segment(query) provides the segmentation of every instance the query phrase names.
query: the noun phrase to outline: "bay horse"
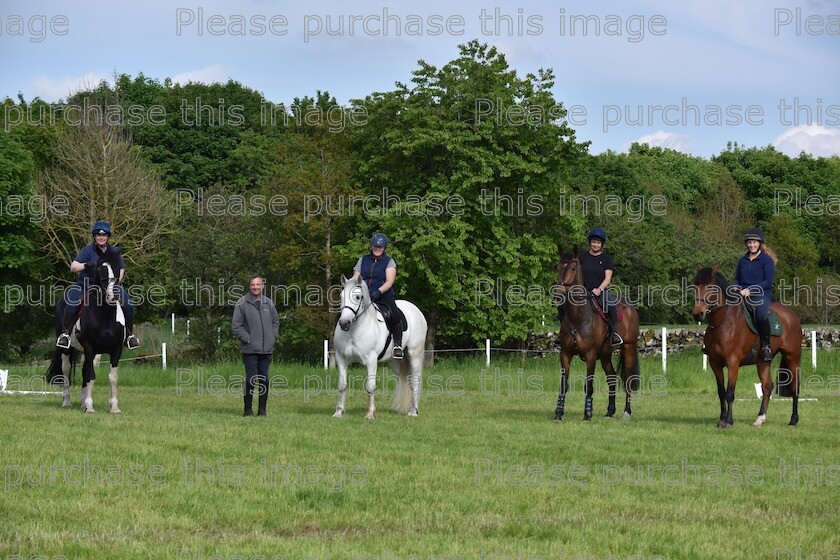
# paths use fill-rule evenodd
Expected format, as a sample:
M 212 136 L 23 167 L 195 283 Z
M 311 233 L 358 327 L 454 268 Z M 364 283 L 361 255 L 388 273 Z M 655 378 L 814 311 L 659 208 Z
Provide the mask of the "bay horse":
M 109 405 L 111 414 L 120 414 L 117 397 L 118 362 L 121 356 L 125 334 L 124 317 L 121 324 L 118 318 L 122 313 L 115 289 L 118 280 L 119 266 L 119 249 L 109 246 L 96 263 L 93 279 L 83 301 L 84 308 L 78 321 L 71 329 L 71 350 L 56 348 L 52 362 L 46 376 L 47 382 L 64 385 L 62 407 L 70 407 L 70 363 L 73 350 L 85 353 L 82 374 L 81 408 L 84 412 L 93 413 L 92 391 L 95 378 L 94 361 L 97 354 L 109 354 L 111 367 L 109 374 L 110 390 Z M 63 297 L 56 306 L 56 326 L 57 334 L 61 333 L 63 312 L 66 304 Z
M 342 417 L 345 413 L 348 364 L 361 362 L 367 369 L 365 388 L 369 398 L 369 407 L 365 418 L 374 420 L 376 412 L 374 400 L 378 362 L 388 361 L 397 378 L 397 386 L 393 403 L 394 409 L 409 416 L 418 416 L 427 326 L 426 318 L 415 305 L 405 300 L 396 300 L 397 305 L 404 315 L 407 323 L 403 338 L 404 356 L 401 360 L 390 358 L 393 346 L 387 325 L 371 303 L 367 285 L 361 277 L 349 280 L 342 275 L 341 312 L 334 334 L 334 345 L 339 373 L 338 386 L 338 403 L 333 417 Z
M 694 280 L 695 294 L 694 316 L 697 321 L 707 321 L 708 325 L 704 337 L 704 344 L 711 368 L 715 374 L 721 410 L 717 428 L 732 428 L 734 395 L 740 366 L 756 363 L 762 388 L 762 399 L 758 415 L 753 425 L 759 427 L 766 422 L 766 415 L 773 387 L 770 371 L 772 362 L 755 361 L 759 354 L 753 351 L 758 335 L 753 333 L 748 326 L 743 306 L 743 299 L 737 286 L 731 286 L 719 270 L 719 263 L 709 268 L 699 266 Z M 771 336 L 771 351 L 782 355 L 779 372 L 780 384 L 790 384 L 792 396 L 792 413 L 789 425 L 795 426 L 798 422 L 798 403 L 802 333 L 800 319 L 789 307 L 774 301 L 770 307 L 778 316 L 783 331 L 781 336 Z M 724 386 L 724 366 L 728 372 L 728 384 Z
M 558 265 L 558 282 L 555 293 L 562 299 L 561 326 L 559 341 L 561 348 L 561 370 L 560 389 L 554 419 L 559 421 L 563 418 L 571 363 L 574 356 L 578 356 L 586 362 L 585 403 L 583 420 L 589 421 L 593 414 L 593 382 L 596 360 L 600 361 L 605 372 L 609 391 L 609 399 L 606 417 L 613 417 L 616 410 L 617 374 L 612 362 L 613 349 L 611 345 L 608 324 L 594 308 L 596 296 L 589 293 L 583 285 L 583 276 L 576 246 L 571 254 L 563 254 Z M 626 395 L 624 419 L 631 419 L 631 392 L 638 389 L 640 373 L 638 345 L 639 327 L 639 316 L 634 307 L 618 297 L 619 312 L 623 317 L 618 325 L 619 333 L 624 342 L 620 349 L 618 370 Z

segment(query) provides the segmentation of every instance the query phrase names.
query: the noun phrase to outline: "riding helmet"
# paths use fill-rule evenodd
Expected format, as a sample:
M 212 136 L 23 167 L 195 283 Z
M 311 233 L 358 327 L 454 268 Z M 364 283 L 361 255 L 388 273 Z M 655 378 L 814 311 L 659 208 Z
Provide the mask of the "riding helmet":
M 371 237 L 370 244 L 372 246 L 383 246 L 388 247 L 389 241 L 386 235 L 382 233 L 376 233 Z
M 112 233 L 111 227 L 109 223 L 104 221 L 98 221 L 93 225 L 92 230 L 92 235 L 94 235 L 102 233 L 106 234 L 110 236 Z
M 602 243 L 606 243 L 607 238 L 606 234 L 604 230 L 598 227 L 591 229 L 587 237 L 587 241 L 591 241 L 593 239 L 599 239 Z
M 745 232 L 744 237 L 744 241 L 748 241 L 753 240 L 758 241 L 764 244 L 764 235 L 762 231 L 758 228 L 751 228 Z

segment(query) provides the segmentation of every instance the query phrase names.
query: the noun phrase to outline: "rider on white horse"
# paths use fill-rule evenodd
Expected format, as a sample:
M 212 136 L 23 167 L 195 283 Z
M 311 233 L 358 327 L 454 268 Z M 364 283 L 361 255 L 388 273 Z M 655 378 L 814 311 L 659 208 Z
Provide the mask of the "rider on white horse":
M 381 307 L 385 307 L 390 312 L 389 329 L 392 335 L 394 346 L 391 358 L 398 359 L 403 359 L 401 314 L 397 307 L 393 287 L 396 275 L 396 264 L 393 258 L 384 254 L 389 242 L 387 236 L 382 233 L 375 233 L 370 240 L 370 253 L 360 258 L 354 267 L 354 279 L 362 276 L 369 288 L 371 301 L 376 303 Z
M 112 232 L 110 224 L 100 220 L 94 224 L 91 232 L 93 236 L 93 243 L 84 247 L 70 264 L 70 270 L 78 275 L 77 282 L 65 292 L 65 298 L 66 306 L 63 319 L 63 333 L 57 338 L 56 346 L 68 350 L 70 346 L 70 330 L 77 319 L 77 315 L 84 295 L 90 285 L 94 275 L 94 270 L 101 254 L 108 250 L 110 237 Z M 126 334 L 125 345 L 130 349 L 136 349 L 140 344 L 138 339 L 133 333 L 133 322 L 134 308 L 127 292 L 118 284 L 115 289 L 119 291 L 119 299 L 123 306 L 125 318 L 125 328 Z M 118 282 L 122 281 L 125 271 L 125 265 L 121 255 L 119 259 L 120 269 Z

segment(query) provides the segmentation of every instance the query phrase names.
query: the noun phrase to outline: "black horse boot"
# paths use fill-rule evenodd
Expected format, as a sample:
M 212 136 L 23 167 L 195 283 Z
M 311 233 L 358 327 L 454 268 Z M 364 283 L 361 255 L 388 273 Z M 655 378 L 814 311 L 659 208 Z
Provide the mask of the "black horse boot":
M 760 360 L 764 362 L 768 362 L 772 361 L 772 354 L 770 338 L 771 338 L 770 331 L 771 329 L 769 319 L 765 319 L 765 320 L 757 322 L 757 328 L 761 341 Z
M 390 325 L 394 346 L 392 354 L 393 359 L 403 359 L 402 338 L 402 326 L 400 318 L 397 317 L 392 319 L 392 324 Z
M 608 316 L 610 327 L 611 333 L 611 342 L 612 346 L 618 346 L 622 345 L 624 341 L 619 334 L 618 330 L 617 309 L 615 305 L 608 305 Z
M 133 317 L 129 317 L 125 316 L 125 324 L 126 334 L 125 345 L 130 349 L 137 349 L 140 345 L 138 338 L 133 334 Z

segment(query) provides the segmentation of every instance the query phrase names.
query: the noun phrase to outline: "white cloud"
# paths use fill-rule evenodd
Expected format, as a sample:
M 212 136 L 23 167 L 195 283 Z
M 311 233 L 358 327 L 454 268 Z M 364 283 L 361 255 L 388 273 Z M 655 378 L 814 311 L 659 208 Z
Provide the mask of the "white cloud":
M 672 149 L 680 152 L 689 153 L 691 144 L 691 140 L 688 136 L 660 130 L 650 134 L 644 135 L 634 141 L 641 144 L 646 144 L 653 146 Z
M 207 84 L 216 83 L 224 83 L 228 81 L 229 77 L 229 72 L 227 66 L 219 64 L 215 64 L 201 69 L 184 72 L 176 75 L 172 77 L 172 82 L 175 83 L 185 84 L 189 82 L 199 82 Z
M 104 73 L 98 73 L 90 72 L 80 76 L 55 78 L 42 74 L 37 76 L 29 81 L 29 91 L 33 97 L 39 97 L 43 100 L 49 102 L 56 102 L 61 99 L 65 99 L 79 91 L 95 88 L 102 80 L 109 81 L 108 76 Z
M 778 150 L 792 157 L 798 157 L 802 151 L 817 157 L 829 157 L 833 155 L 840 155 L 840 129 L 823 127 L 818 125 L 804 125 L 790 128 L 776 138 L 773 142 L 773 146 Z

